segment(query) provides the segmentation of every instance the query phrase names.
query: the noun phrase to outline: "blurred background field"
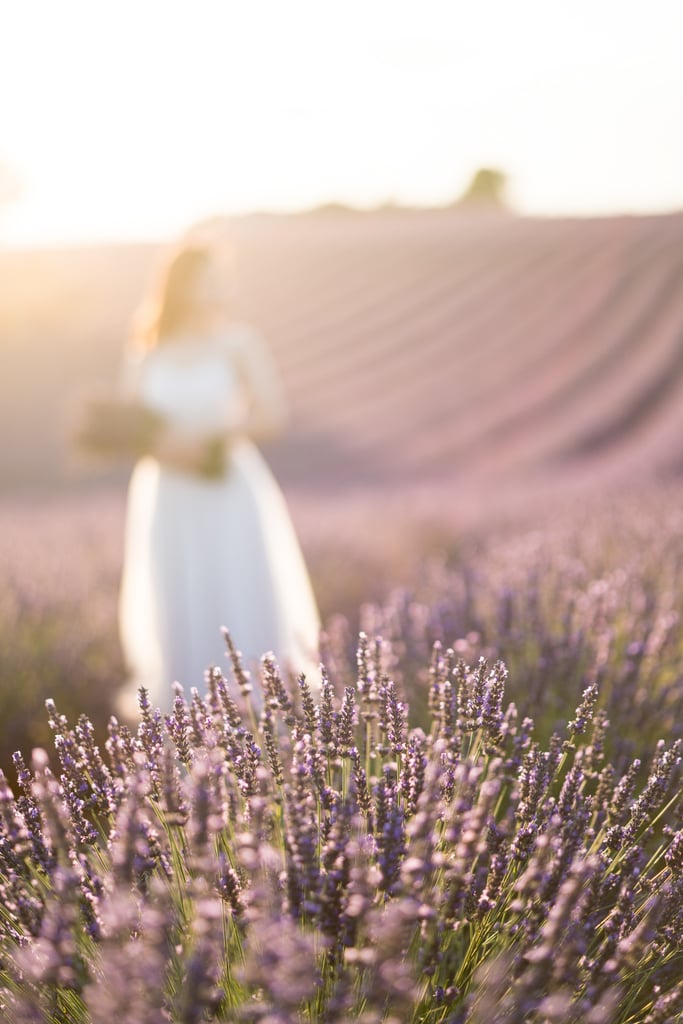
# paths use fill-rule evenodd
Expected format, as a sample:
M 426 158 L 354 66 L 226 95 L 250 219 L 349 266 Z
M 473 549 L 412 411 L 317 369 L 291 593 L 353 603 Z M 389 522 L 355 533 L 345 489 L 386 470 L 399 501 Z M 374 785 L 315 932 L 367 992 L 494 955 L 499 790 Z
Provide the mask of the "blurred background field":
M 604 672 L 624 739 L 678 729 L 682 604 L 680 592 L 683 357 L 682 216 L 545 220 L 454 208 L 426 211 L 391 209 L 366 214 L 337 208 L 290 216 L 261 216 L 216 220 L 211 229 L 232 242 L 239 265 L 239 293 L 234 313 L 260 324 L 271 344 L 293 406 L 290 430 L 264 449 L 293 509 L 329 636 L 339 684 L 352 669 L 358 628 L 393 636 L 406 687 L 418 709 L 425 687 L 410 674 L 434 639 L 461 646 L 467 657 L 507 657 L 514 699 L 554 727 L 597 671 Z M 152 271 L 159 247 L 138 245 L 2 253 L 2 341 L 0 558 L 2 562 L 0 752 L 49 740 L 41 709 L 45 696 L 55 696 L 66 713 L 88 712 L 102 727 L 124 672 L 116 631 L 116 605 L 122 547 L 127 466 L 89 461 L 73 450 L 68 434 L 70 411 L 79 390 L 115 376 L 142 282 Z
M 428 486 L 444 482 L 470 490 L 472 480 L 600 474 L 616 477 L 649 469 L 672 475 L 681 468 L 683 275 L 683 215 L 551 220 L 455 209 L 422 211 L 395 209 L 373 213 L 336 210 L 287 216 L 255 216 L 215 222 L 212 230 L 229 240 L 237 254 L 239 285 L 234 314 L 260 325 L 268 338 L 284 378 L 293 413 L 291 428 L 268 452 L 272 465 L 287 488 L 322 493 L 341 488 Z M 124 340 L 144 284 L 150 279 L 160 249 L 147 245 L 0 253 L 3 294 L 0 307 L 2 432 L 0 475 L 4 492 L 26 486 L 63 487 L 86 484 L 94 475 L 68 450 L 68 408 L 81 387 L 117 374 Z

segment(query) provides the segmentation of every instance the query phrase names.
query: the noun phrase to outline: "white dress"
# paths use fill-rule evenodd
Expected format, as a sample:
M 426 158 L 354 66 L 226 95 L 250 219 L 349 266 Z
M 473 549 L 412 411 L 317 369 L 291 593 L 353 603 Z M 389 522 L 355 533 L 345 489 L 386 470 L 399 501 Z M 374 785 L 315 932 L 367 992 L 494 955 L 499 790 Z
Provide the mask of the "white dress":
M 148 687 L 152 704 L 169 713 L 172 706 L 174 680 L 181 682 L 187 694 L 195 686 L 204 693 L 204 673 L 209 664 L 228 668 L 221 627 L 226 625 L 252 676 L 257 703 L 259 692 L 258 664 L 262 654 L 272 651 L 284 670 L 304 671 L 313 688 L 319 685 L 318 649 L 320 618 L 302 553 L 280 488 L 247 430 L 256 437 L 279 430 L 284 414 L 284 397 L 264 340 L 249 325 L 233 323 L 218 334 L 168 340 L 126 367 L 125 390 L 171 420 L 175 429 L 196 437 L 232 434 L 227 446 L 226 471 L 221 478 L 209 478 L 172 468 L 147 455 L 136 463 L 129 486 L 119 610 L 120 637 L 130 677 L 119 704 L 123 711 L 131 709 L 139 684 Z

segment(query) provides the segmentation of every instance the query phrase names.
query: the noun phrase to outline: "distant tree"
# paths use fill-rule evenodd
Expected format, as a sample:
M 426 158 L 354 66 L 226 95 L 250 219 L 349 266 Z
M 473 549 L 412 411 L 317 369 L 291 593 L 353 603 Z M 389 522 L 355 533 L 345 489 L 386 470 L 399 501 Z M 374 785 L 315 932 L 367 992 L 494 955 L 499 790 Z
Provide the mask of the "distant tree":
M 498 169 L 484 167 L 478 169 L 474 174 L 469 184 L 458 201 L 458 205 L 478 206 L 503 209 L 507 206 L 504 193 L 507 182 L 507 175 Z
M 345 203 L 337 201 L 329 201 L 310 208 L 307 212 L 313 215 L 345 215 L 358 212 L 359 211 Z

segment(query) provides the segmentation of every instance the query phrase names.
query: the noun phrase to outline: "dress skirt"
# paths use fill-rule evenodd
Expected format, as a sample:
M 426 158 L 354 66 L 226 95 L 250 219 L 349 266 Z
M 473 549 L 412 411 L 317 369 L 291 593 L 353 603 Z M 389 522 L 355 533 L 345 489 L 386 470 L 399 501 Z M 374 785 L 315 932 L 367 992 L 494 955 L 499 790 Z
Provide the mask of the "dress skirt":
M 187 695 L 192 687 L 205 691 L 205 670 L 211 665 L 220 665 L 227 674 L 227 657 L 221 627 L 226 626 L 252 675 L 257 705 L 259 701 L 259 660 L 265 652 L 274 652 L 282 670 L 304 671 L 313 688 L 319 685 L 318 647 L 320 623 L 317 607 L 302 553 L 282 492 L 257 446 L 245 436 L 231 446 L 226 476 L 214 480 L 167 467 L 150 456 L 138 460 L 130 480 L 126 518 L 124 558 L 119 607 L 120 636 L 130 678 L 119 705 L 124 714 L 133 708 L 138 685 L 148 688 L 152 704 L 167 714 L 172 708 L 174 680 L 181 683 Z

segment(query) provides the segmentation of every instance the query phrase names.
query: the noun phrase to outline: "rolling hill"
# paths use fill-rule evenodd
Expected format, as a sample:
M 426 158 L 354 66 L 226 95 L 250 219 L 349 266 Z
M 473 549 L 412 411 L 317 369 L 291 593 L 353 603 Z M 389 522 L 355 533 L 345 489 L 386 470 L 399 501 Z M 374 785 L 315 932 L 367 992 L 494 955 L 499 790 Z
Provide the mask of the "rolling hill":
M 232 240 L 240 266 L 237 316 L 253 320 L 268 335 L 294 410 L 290 430 L 266 449 L 268 457 L 285 488 L 330 494 L 345 489 L 493 480 L 621 479 L 644 473 L 677 474 L 683 466 L 683 215 L 575 220 L 540 220 L 442 210 L 388 210 L 372 213 L 340 211 L 286 216 L 255 216 L 216 223 L 215 230 Z M 153 245 L 0 254 L 0 478 L 5 493 L 37 485 L 59 488 L 87 478 L 87 471 L 69 455 L 64 429 L 65 411 L 77 391 L 115 373 L 128 322 L 159 254 Z

